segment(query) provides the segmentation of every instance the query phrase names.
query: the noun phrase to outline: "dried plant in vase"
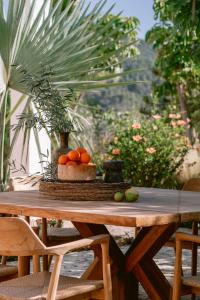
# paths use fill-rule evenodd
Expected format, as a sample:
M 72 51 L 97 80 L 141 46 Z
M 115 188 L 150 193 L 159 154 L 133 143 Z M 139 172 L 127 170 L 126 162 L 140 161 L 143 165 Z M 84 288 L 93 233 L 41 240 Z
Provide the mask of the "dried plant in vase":
M 44 128 L 52 140 L 60 140 L 60 148 L 54 152 L 54 160 L 56 161 L 59 155 L 66 152 L 66 149 L 70 150 L 68 146 L 69 133 L 73 131 L 82 131 L 86 124 L 88 124 L 87 120 L 77 113 L 78 100 L 78 96 L 73 90 L 69 89 L 63 94 L 54 87 L 51 78 L 53 74 L 53 70 L 49 67 L 41 66 L 41 70 L 40 74 L 32 75 L 27 72 L 27 70 L 20 66 L 17 66 L 23 76 L 23 83 L 26 84 L 33 106 L 33 110 L 26 113 L 23 113 L 18 116 L 19 121 L 15 128 L 24 127 L 41 129 Z

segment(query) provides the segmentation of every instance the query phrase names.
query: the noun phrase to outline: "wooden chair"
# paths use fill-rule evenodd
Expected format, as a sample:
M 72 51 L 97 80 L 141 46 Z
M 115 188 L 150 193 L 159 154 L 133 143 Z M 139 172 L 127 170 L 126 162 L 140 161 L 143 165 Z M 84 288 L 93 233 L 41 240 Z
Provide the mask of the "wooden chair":
M 0 283 L 0 299 L 17 300 L 23 299 L 30 300 L 34 299 L 35 300 L 43 299 L 50 300 L 60 299 L 81 300 L 97 299 L 112 300 L 112 290 L 110 270 L 109 251 L 109 235 L 100 235 L 62 245 L 51 247 L 46 247 L 34 232 L 27 222 L 19 218 L 5 217 L 0 219 L 0 255 L 9 256 L 32 256 L 34 257 L 40 255 L 53 255 L 55 259 L 54 266 L 52 273 L 46 271 L 44 272 L 38 272 L 38 268 L 37 265 L 33 264 L 34 273 L 30 275 L 14 279 Z M 62 276 L 59 275 L 64 254 L 70 251 L 84 247 L 92 246 L 95 245 L 100 245 L 102 250 L 102 260 L 103 280 L 94 280 L 80 279 Z
M 191 273 L 192 275 L 196 275 L 197 271 L 197 253 L 198 245 L 187 241 L 184 241 L 182 244 L 183 249 L 191 250 L 192 252 L 191 269 Z M 187 191 L 200 192 L 200 178 L 193 178 L 191 179 L 185 183 L 182 189 L 183 191 Z M 192 227 L 191 229 L 187 228 L 181 228 L 177 230 L 187 234 L 198 235 L 198 226 L 199 222 L 195 222 L 197 221 L 193 222 L 192 223 Z M 174 234 L 165 245 L 169 247 L 174 247 L 172 248 L 176 249 L 176 245 L 175 236 Z M 190 201 L 190 199 L 187 200 Z
M 43 242 L 46 246 L 52 246 L 66 243 L 74 241 L 81 239 L 81 235 L 80 234 L 75 227 L 70 228 L 60 228 L 61 220 L 58 220 L 57 225 L 58 226 L 54 227 L 48 228 L 47 224 L 47 220 L 46 218 L 42 218 L 41 225 L 41 238 Z M 14 177 L 10 178 L 9 191 L 19 191 L 34 190 L 38 190 L 39 188 L 39 182 L 41 178 L 41 176 L 36 175 L 34 176 L 24 176 Z M 43 262 L 43 266 L 44 270 L 48 270 L 50 264 L 48 262 L 47 258 L 44 257 Z M 51 261 L 50 259 L 49 262 Z
M 176 259 L 174 275 L 173 290 L 172 300 L 179 300 L 181 297 L 181 293 L 185 294 L 183 295 L 189 294 L 196 295 L 200 295 L 200 276 L 182 276 L 182 251 L 185 242 L 192 244 L 200 245 L 200 236 L 195 235 L 191 235 L 179 232 L 180 233 L 176 233 Z

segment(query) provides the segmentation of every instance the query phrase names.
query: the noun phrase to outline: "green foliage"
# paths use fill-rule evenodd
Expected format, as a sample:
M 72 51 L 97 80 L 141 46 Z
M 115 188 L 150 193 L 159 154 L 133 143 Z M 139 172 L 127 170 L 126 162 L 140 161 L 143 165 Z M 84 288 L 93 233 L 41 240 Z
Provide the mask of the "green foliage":
M 187 33 L 188 29 L 190 31 L 195 26 L 198 32 L 200 28 L 200 1 L 198 0 L 175 0 L 177 1 L 171 0 L 154 0 L 154 10 L 156 19 L 160 19 L 163 22 L 169 22 L 169 20 L 173 20 L 173 22 L 176 26 L 178 28 L 183 32 L 185 31 Z
M 19 119 L 23 121 L 16 125 L 16 128 L 24 126 L 29 129 L 35 127 L 39 130 L 45 127 L 49 134 L 54 132 L 58 133 L 63 132 L 68 132 L 81 130 L 84 125 L 81 117 L 76 113 L 73 110 L 76 106 L 78 102 L 78 97 L 69 89 L 66 93 L 62 95 L 51 83 L 51 78 L 53 74 L 53 71 L 47 67 L 44 67 L 40 76 L 33 76 L 27 73 L 27 70 L 21 69 L 22 74 L 23 73 L 24 77 L 23 81 L 27 86 L 30 92 L 30 96 L 32 97 L 32 101 L 37 112 L 33 114 L 31 113 L 26 113 L 20 114 Z
M 98 30 L 102 30 L 107 27 L 110 22 L 112 22 L 112 26 L 110 29 L 109 39 L 98 47 L 97 50 L 100 56 L 108 57 L 106 64 L 102 62 L 98 67 L 103 67 L 107 66 L 110 71 L 114 71 L 115 69 L 120 67 L 124 60 L 124 59 L 131 58 L 133 59 L 139 53 L 136 47 L 137 39 L 137 28 L 139 24 L 139 20 L 134 17 L 129 17 L 116 16 L 109 14 L 97 22 L 95 26 Z M 130 46 L 125 47 L 121 54 L 116 55 L 119 49 L 123 48 L 126 44 Z M 107 32 L 104 31 L 103 35 L 107 35 Z
M 165 25 L 156 25 L 147 33 L 146 38 L 148 42 L 152 44 L 154 48 L 158 50 L 157 58 L 155 64 L 156 72 L 168 81 L 174 84 L 178 81 L 180 83 L 184 83 L 190 78 L 194 78 L 198 75 L 193 56 L 192 55 L 194 46 L 194 40 L 189 36 L 185 38 L 179 30 L 175 31 L 173 25 L 169 24 Z
M 101 106 L 105 110 L 111 107 L 118 111 L 125 111 L 133 108 L 133 107 L 137 110 L 139 110 L 145 105 L 143 101 L 144 96 L 151 96 L 151 84 L 152 80 L 156 80 L 156 78 L 152 71 L 153 66 L 155 57 L 155 52 L 150 45 L 149 45 L 142 40 L 138 41 L 138 49 L 141 54 L 136 57 L 130 58 L 125 60 L 122 66 L 124 72 L 125 71 L 136 70 L 128 74 L 124 75 L 122 79 L 118 80 L 132 82 L 140 81 L 144 83 L 139 83 L 135 84 L 133 83 L 123 87 L 122 86 L 114 87 L 107 89 L 102 89 L 97 91 L 85 92 L 85 99 L 88 104 L 92 106 Z
M 155 73 L 160 76 L 161 80 L 154 83 L 153 88 L 153 99 L 158 99 L 163 104 L 165 101 L 165 105 L 171 104 L 175 105 L 185 121 L 189 118 L 192 119 L 191 125 L 200 133 L 200 115 L 195 112 L 194 108 L 199 107 L 199 101 L 200 97 L 199 90 L 200 77 L 199 66 L 199 41 L 200 37 L 199 32 L 199 25 L 200 19 L 198 14 L 200 7 L 200 1 L 193 0 L 185 1 L 159 0 L 154 0 L 154 7 L 155 15 L 159 22 L 146 34 L 146 39 L 157 51 L 157 56 L 155 61 L 154 70 Z M 193 140 L 191 129 L 186 128 L 185 131 L 192 142 Z
M 105 130 L 106 142 L 103 148 L 108 150 L 109 157 L 113 159 L 123 159 L 125 166 L 124 175 L 126 180 L 131 181 L 132 184 L 136 186 L 144 186 L 166 188 L 177 188 L 178 184 L 175 178 L 175 175 L 179 170 L 185 156 L 188 150 L 188 142 L 187 138 L 183 136 L 182 120 L 180 119 L 180 115 L 160 116 L 156 115 L 149 119 L 145 119 L 137 122 L 131 113 L 121 114 L 112 114 L 107 115 L 107 125 Z M 171 118 L 176 118 L 177 125 L 175 128 L 173 122 L 176 122 Z

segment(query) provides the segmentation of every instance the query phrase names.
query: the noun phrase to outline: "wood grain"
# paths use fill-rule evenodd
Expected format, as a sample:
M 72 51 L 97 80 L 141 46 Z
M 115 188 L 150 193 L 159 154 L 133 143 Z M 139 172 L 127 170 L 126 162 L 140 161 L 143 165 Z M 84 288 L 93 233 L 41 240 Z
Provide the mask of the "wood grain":
M 200 197 L 199 193 L 189 192 L 181 192 L 156 189 L 146 189 L 138 189 L 140 196 L 139 200 L 135 203 L 118 203 L 110 201 L 105 202 L 97 201 L 63 201 L 57 200 L 54 196 L 46 195 L 42 195 L 37 191 L 33 191 L 1 193 L 0 198 L 0 211 L 3 213 L 7 213 L 32 216 L 70 220 L 76 222 L 117 225 L 133 227 L 146 227 L 154 225 L 160 225 L 175 222 L 196 220 L 200 218 Z

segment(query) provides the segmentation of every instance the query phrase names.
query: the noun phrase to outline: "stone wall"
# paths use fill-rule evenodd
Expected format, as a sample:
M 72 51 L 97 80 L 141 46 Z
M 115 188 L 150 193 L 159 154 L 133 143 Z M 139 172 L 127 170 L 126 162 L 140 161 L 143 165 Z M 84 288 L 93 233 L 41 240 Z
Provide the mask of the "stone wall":
M 191 178 L 195 178 L 200 177 L 200 147 L 196 147 L 196 148 L 189 150 L 189 151 L 186 156 L 184 161 L 182 170 L 178 176 L 179 181 L 182 183 L 186 182 L 187 181 Z

